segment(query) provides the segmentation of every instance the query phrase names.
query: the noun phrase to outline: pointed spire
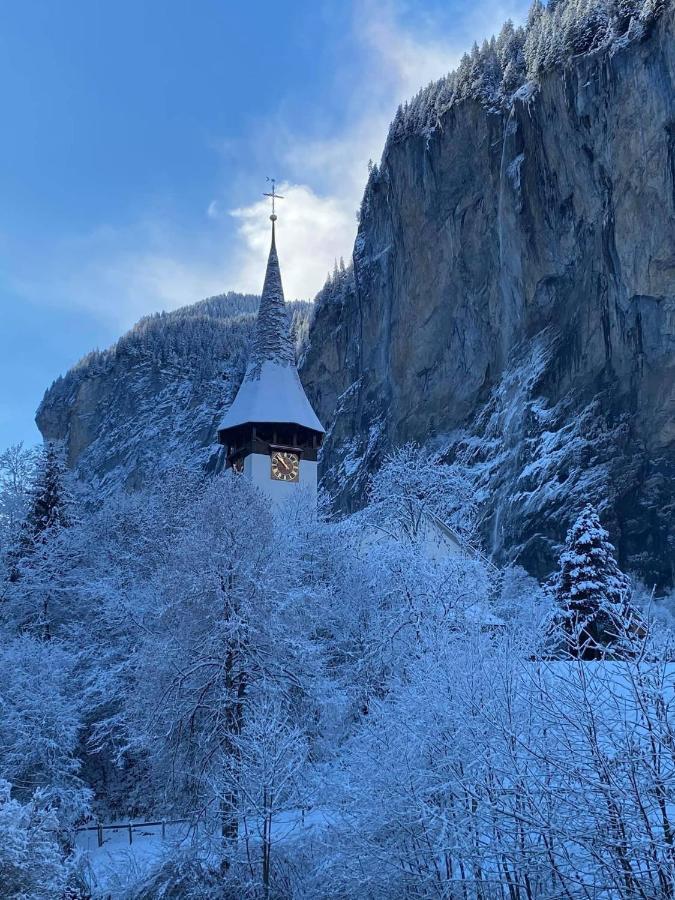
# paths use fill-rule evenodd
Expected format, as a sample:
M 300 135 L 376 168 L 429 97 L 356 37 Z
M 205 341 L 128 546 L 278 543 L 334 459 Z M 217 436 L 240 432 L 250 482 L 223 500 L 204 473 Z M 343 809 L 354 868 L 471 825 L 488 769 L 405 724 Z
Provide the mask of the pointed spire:
M 272 237 L 263 289 L 250 354 L 246 378 L 258 378 L 263 362 L 270 361 L 285 365 L 295 365 L 295 351 L 291 335 L 289 316 L 285 304 L 280 270 L 275 241 L 275 215 L 272 219 Z
M 277 217 L 273 211 L 271 244 L 261 300 L 254 332 L 247 371 L 233 402 L 225 414 L 219 428 L 219 441 L 226 444 L 230 431 L 247 424 L 276 423 L 297 425 L 323 436 L 325 432 L 306 395 L 297 370 L 294 346 L 287 309 L 285 303 L 275 240 L 275 222 Z M 272 200 L 283 199 L 275 192 L 273 183 Z

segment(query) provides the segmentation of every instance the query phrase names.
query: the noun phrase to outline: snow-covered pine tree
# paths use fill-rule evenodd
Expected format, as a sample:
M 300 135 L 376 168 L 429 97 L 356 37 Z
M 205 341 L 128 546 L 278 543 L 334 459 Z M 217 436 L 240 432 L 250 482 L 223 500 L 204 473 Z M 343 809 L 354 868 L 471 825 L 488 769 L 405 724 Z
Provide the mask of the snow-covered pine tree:
M 547 630 L 546 641 L 546 654 L 558 658 L 576 658 L 588 660 L 607 658 L 628 658 L 636 654 L 638 645 L 646 630 L 642 619 L 630 602 L 630 583 L 617 565 L 614 549 L 594 507 L 589 504 L 583 510 L 567 534 L 566 545 L 560 559 L 560 568 L 553 581 L 553 589 L 557 608 Z
M 6 559 L 9 582 L 15 583 L 21 576 L 22 565 L 31 557 L 49 529 L 66 527 L 70 524 L 71 496 L 67 486 L 68 476 L 62 447 L 54 442 L 48 442 L 41 449 L 34 466 L 32 480 L 25 503 L 26 511 L 23 521 L 14 536 L 13 545 L 8 546 Z
M 456 72 L 456 94 L 457 98 L 464 98 L 470 96 L 470 89 L 472 73 L 472 58 L 466 51 L 462 56 Z
M 508 97 L 523 84 L 526 76 L 526 69 L 523 49 L 525 40 L 525 33 L 522 27 L 515 29 L 511 20 L 507 20 L 500 33 L 496 43 L 496 47 L 503 73 L 501 91 L 503 97 Z
M 37 464 L 35 478 L 32 486 L 28 512 L 23 524 L 19 551 L 25 553 L 30 553 L 35 544 L 48 529 L 68 527 L 71 521 L 72 507 L 72 497 L 68 485 L 69 479 L 62 446 L 54 442 L 47 442 L 44 446 Z
M 470 55 L 470 65 L 468 85 L 468 96 L 473 97 L 477 95 L 477 92 L 482 84 L 482 80 L 484 72 L 484 60 L 479 47 L 478 43 L 474 41 Z
M 526 29 L 526 37 L 523 50 L 526 64 L 527 76 L 531 78 L 536 77 L 542 63 L 540 46 L 545 23 L 545 7 L 540 0 L 533 0 L 528 13 Z
M 486 106 L 495 105 L 498 100 L 503 73 L 496 47 L 496 39 L 492 37 L 491 41 L 484 41 L 479 51 L 480 64 L 478 70 L 478 76 L 476 81 L 472 86 L 472 93 Z
M 70 474 L 66 466 L 62 445 L 49 442 L 42 448 L 31 487 L 27 512 L 13 547 L 8 552 L 4 615 L 16 630 L 30 630 L 46 639 L 51 637 L 57 606 L 62 607 L 70 593 L 69 574 L 78 551 L 65 538 L 75 520 L 75 503 Z
M 498 54 L 502 68 L 505 68 L 512 56 L 511 47 L 514 41 L 515 29 L 511 19 L 507 19 L 503 25 L 496 40 L 496 50 Z

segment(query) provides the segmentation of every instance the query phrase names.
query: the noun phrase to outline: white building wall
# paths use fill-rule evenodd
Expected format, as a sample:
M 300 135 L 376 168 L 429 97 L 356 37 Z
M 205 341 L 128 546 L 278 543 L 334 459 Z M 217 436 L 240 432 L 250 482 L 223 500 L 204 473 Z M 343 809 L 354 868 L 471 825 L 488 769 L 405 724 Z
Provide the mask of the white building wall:
M 305 460 L 301 457 L 299 467 L 299 482 L 285 482 L 271 478 L 271 459 L 269 455 L 254 453 L 245 457 L 244 464 L 244 475 L 248 478 L 275 503 L 280 503 L 293 497 L 298 488 L 303 488 L 311 494 L 312 498 L 316 501 L 318 476 L 318 465 L 316 461 Z

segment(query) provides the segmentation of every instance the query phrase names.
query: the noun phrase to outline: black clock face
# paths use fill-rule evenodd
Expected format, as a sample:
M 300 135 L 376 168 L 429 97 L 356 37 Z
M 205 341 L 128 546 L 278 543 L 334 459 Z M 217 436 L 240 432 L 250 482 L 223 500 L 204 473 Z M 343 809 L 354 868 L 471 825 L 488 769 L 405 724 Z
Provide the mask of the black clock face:
M 273 480 L 277 480 L 289 482 L 299 482 L 299 456 L 293 452 L 277 450 L 272 452 L 271 457 L 271 476 Z

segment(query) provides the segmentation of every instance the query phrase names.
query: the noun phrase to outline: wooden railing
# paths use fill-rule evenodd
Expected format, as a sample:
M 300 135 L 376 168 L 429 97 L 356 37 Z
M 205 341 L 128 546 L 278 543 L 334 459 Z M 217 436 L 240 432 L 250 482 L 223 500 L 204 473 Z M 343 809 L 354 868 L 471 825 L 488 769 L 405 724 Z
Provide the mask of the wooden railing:
M 122 823 L 109 825 L 105 825 L 98 823 L 93 826 L 83 826 L 76 829 L 77 833 L 93 831 L 97 832 L 98 847 L 102 847 L 104 843 L 104 838 L 103 833 L 108 830 L 117 831 L 127 831 L 130 845 L 133 843 L 133 830 L 148 827 L 154 827 L 161 826 L 161 831 L 162 841 L 166 836 L 166 827 L 170 825 L 183 824 L 190 824 L 190 820 L 181 819 L 183 820 L 168 819 L 155 821 Z

